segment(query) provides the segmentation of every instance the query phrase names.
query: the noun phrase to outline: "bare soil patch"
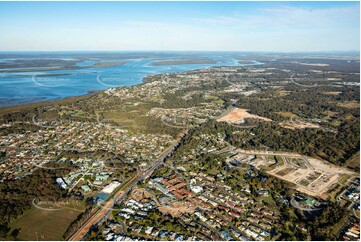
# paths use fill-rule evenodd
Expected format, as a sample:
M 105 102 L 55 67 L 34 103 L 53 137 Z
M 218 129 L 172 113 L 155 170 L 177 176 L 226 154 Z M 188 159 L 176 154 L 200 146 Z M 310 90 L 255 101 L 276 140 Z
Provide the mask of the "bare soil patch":
M 285 128 L 292 129 L 292 130 L 297 129 L 314 128 L 320 128 L 320 126 L 316 124 L 311 123 L 302 121 L 293 122 L 289 121 L 285 121 L 287 122 L 283 122 L 279 123 L 279 125 Z
M 258 159 L 251 164 L 258 168 L 266 166 L 273 169 L 266 169 L 267 173 L 296 185 L 295 189 L 308 195 L 321 197 L 322 196 L 328 195 L 331 188 L 340 181 L 340 179 L 346 175 L 351 176 L 357 175 L 358 174 L 344 167 L 340 167 L 329 163 L 325 161 L 305 156 L 295 153 L 286 152 L 247 150 L 237 149 L 237 152 L 244 154 L 254 154 L 258 156 L 262 155 L 273 156 L 277 155 L 277 161 L 284 159 L 285 162 L 278 162 L 275 164 L 269 164 L 268 159 Z M 298 162 L 286 162 L 287 160 L 290 161 L 296 158 Z
M 275 112 L 275 113 L 284 117 L 289 118 L 294 117 L 295 118 L 299 118 L 299 117 L 291 112 Z
M 336 92 L 321 92 L 321 94 L 330 95 L 335 95 L 333 96 L 338 95 L 339 95 L 343 92 L 339 92 L 335 91 Z
M 244 109 L 236 108 L 234 110 L 222 117 L 216 120 L 219 122 L 238 123 L 244 121 L 244 119 L 248 118 L 249 119 L 258 119 L 269 122 L 272 121 L 271 119 L 248 113 L 248 110 Z
M 169 214 L 173 217 L 178 217 L 182 215 L 184 213 L 194 213 L 196 207 L 191 203 L 189 202 L 176 202 L 168 206 L 159 207 L 159 211 L 160 211 L 164 214 Z
M 360 108 L 360 103 L 355 101 L 348 101 L 350 102 L 346 102 L 338 103 L 339 106 L 347 108 Z

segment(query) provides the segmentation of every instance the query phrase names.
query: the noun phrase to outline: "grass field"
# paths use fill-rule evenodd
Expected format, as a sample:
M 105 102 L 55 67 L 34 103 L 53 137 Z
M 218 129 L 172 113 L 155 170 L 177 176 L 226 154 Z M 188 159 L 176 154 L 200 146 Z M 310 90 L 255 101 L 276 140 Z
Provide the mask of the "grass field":
M 344 176 L 343 174 L 339 181 L 340 186 L 341 185 L 343 185 L 347 182 L 345 181 L 349 181 L 347 180 L 351 177 L 350 176 L 345 174 Z
M 268 195 L 270 196 L 266 196 L 262 197 L 262 201 L 266 202 L 269 205 L 267 205 L 269 210 L 275 209 L 277 208 L 277 204 L 276 203 L 272 197 L 273 196 Z
M 156 133 L 161 134 L 169 134 L 175 137 L 180 133 L 180 129 L 176 129 L 168 126 L 162 123 L 160 119 L 149 116 L 143 115 L 149 111 L 146 107 L 142 107 L 138 106 L 137 109 L 128 109 L 124 111 L 112 112 L 104 112 L 102 113 L 105 120 L 116 122 L 119 126 L 124 128 L 132 132 L 138 133 L 139 132 L 141 133 L 152 134 Z
M 65 232 L 72 221 L 74 221 L 81 212 L 65 209 L 53 211 L 47 211 L 39 209 L 34 207 L 21 217 L 10 224 L 11 229 L 21 228 L 20 233 L 18 237 L 19 240 L 34 240 L 32 241 L 41 240 L 63 240 L 62 236 Z

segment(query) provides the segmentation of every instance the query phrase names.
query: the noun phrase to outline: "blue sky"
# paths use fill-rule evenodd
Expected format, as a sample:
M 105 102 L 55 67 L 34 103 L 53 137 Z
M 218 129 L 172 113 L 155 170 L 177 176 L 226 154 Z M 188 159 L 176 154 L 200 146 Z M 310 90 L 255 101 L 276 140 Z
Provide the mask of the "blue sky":
M 0 2 L 0 50 L 5 51 L 13 50 L 46 51 L 104 50 L 108 51 L 133 50 L 199 50 L 222 51 L 319 51 L 342 50 L 359 50 L 360 42 L 360 7 L 359 2 Z

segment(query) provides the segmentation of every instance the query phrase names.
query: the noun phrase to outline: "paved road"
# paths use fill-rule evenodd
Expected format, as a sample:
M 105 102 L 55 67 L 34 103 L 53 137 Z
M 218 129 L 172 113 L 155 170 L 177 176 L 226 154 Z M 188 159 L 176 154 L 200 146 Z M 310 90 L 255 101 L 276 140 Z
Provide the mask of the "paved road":
M 88 232 L 91 227 L 98 222 L 111 211 L 110 209 L 112 208 L 114 204 L 114 200 L 112 199 L 108 201 L 101 207 L 98 207 L 96 212 L 87 220 L 85 222 L 69 239 L 71 241 L 80 241 Z M 115 198 L 123 195 L 123 191 L 121 188 L 114 196 Z M 136 178 L 131 179 L 128 183 L 132 182 Z
M 180 144 L 183 138 L 183 135 L 157 159 L 153 163 L 153 164 L 146 169 L 140 174 L 136 176 L 125 184 L 124 186 L 113 195 L 114 199 L 110 199 L 91 216 L 69 239 L 69 241 L 78 241 L 82 240 L 92 226 L 97 224 L 102 221 L 105 221 L 111 213 L 113 207 L 115 203 L 122 203 L 127 196 L 139 183 L 148 178 L 149 178 L 156 168 L 158 168 L 165 160 L 167 158 L 171 155 Z

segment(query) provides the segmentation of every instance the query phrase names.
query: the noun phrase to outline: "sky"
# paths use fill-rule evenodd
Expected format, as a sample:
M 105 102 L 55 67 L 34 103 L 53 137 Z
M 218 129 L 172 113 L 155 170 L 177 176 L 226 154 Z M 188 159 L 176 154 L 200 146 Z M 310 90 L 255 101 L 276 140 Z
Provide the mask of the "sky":
M 0 51 L 152 51 L 156 50 L 175 51 L 278 51 L 284 52 L 301 51 L 339 51 L 360 50 L 360 2 L 0 2 Z

